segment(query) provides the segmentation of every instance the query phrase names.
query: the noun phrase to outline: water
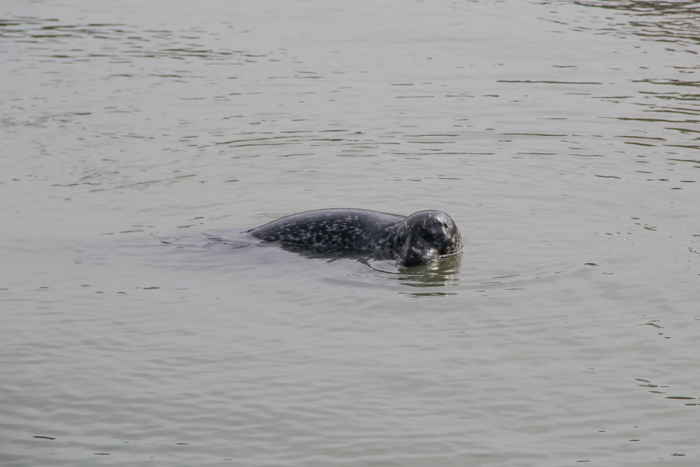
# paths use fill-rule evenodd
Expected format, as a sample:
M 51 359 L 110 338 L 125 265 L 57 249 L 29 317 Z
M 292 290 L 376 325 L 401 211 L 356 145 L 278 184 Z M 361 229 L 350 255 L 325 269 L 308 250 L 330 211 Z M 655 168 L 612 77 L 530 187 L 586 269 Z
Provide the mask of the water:
M 0 458 L 3 466 L 67 465 L 433 466 L 697 465 L 699 381 L 696 370 L 700 288 L 698 33 L 700 13 L 692 2 L 357 1 L 340 3 L 276 1 L 134 2 L 9 2 L 0 7 L 1 112 L 0 207 L 3 216 L 0 277 L 2 316 Z M 466 242 L 461 257 L 410 270 L 388 261 L 308 257 L 241 241 L 240 232 L 287 214 L 326 207 L 357 207 L 401 214 L 439 208 L 454 217 Z M 229 235 L 229 245 L 210 243 L 206 235 Z

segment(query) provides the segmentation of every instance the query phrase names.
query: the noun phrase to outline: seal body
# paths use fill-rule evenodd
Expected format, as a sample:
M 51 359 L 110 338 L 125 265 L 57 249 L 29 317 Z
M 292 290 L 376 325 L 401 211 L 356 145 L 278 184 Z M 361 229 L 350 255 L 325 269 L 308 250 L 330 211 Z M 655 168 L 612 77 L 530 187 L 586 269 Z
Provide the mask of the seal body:
M 392 254 L 403 266 L 412 266 L 426 264 L 441 256 L 454 254 L 462 248 L 461 236 L 453 220 L 445 213 L 438 211 L 420 211 L 407 217 L 403 216 L 358 209 L 326 209 L 304 212 L 285 217 L 249 231 L 251 235 L 264 241 L 331 251 L 350 250 Z

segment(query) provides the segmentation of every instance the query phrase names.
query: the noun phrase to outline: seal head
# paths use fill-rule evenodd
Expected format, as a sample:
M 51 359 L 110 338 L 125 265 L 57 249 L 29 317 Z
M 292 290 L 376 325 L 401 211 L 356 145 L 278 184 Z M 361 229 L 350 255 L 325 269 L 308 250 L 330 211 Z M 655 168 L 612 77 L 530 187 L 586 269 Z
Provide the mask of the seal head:
M 454 221 L 446 214 L 440 211 L 420 211 L 405 218 L 396 228 L 394 239 L 393 249 L 401 264 L 405 266 L 415 266 L 429 263 L 439 257 L 456 253 L 462 249 L 461 235 Z

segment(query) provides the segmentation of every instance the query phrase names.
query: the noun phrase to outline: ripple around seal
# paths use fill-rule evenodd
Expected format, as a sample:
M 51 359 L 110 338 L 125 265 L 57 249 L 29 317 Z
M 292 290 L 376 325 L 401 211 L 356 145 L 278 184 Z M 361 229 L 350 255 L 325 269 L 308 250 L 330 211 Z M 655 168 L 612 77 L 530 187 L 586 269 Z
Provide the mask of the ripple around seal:
M 356 254 L 324 252 L 292 247 L 280 248 L 276 245 L 262 243 L 243 234 L 233 235 L 229 232 L 212 232 L 202 235 L 171 237 L 157 237 L 164 245 L 161 253 L 167 253 L 168 248 L 175 248 L 182 257 L 183 264 L 178 267 L 179 259 L 162 257 L 165 263 L 172 262 L 172 267 L 188 269 L 195 267 L 199 272 L 247 270 L 253 275 L 255 271 L 268 277 L 276 275 L 283 277 L 303 271 L 308 280 L 316 280 L 342 288 L 349 285 L 358 290 L 388 290 L 415 298 L 456 295 L 460 293 L 490 295 L 547 287 L 558 282 L 596 276 L 604 271 L 596 270 L 595 265 L 601 253 L 592 251 L 577 264 L 572 264 L 568 258 L 557 262 L 538 259 L 539 264 L 527 264 L 528 258 L 524 255 L 516 262 L 495 270 L 493 264 L 505 264 L 499 252 L 483 250 L 478 244 L 468 244 L 456 255 L 444 257 L 428 265 L 406 268 L 398 266 L 395 261 L 377 259 L 360 252 Z M 187 258 L 197 258 L 193 262 Z

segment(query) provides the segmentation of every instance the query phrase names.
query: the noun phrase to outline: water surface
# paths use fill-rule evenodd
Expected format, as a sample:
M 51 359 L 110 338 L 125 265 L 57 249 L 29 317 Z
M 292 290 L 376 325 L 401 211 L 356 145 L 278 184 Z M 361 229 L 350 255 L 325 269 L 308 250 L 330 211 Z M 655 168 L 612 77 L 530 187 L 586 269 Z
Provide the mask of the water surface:
M 0 126 L 3 142 L 0 160 L 2 354 L 0 353 L 2 465 L 298 465 L 432 466 L 697 465 L 699 379 L 696 372 L 700 287 L 698 31 L 698 9 L 692 2 L 376 1 L 341 2 L 243 1 L 90 3 L 6 1 L 0 9 Z M 422 209 L 441 209 L 455 218 L 465 241 L 463 255 L 420 268 L 402 268 L 390 261 L 309 256 L 243 241 L 240 232 L 292 213 L 328 207 L 356 207 L 406 215 Z M 228 244 L 209 241 L 228 234 Z

